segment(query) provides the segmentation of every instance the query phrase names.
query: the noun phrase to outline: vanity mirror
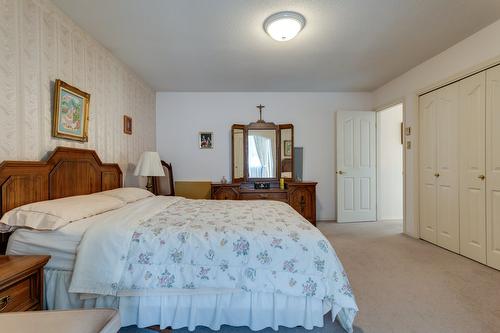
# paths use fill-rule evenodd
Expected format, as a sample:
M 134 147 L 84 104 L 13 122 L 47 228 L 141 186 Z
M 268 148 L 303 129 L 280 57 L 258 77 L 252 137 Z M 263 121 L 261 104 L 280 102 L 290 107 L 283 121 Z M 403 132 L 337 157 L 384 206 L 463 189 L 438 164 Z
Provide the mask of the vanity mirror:
M 232 161 L 232 183 L 211 183 L 211 198 L 218 200 L 274 200 L 287 203 L 314 225 L 316 220 L 316 182 L 294 181 L 294 128 L 292 124 L 278 124 L 262 121 L 262 110 L 265 106 L 259 105 L 260 119 L 256 122 L 245 125 L 241 124 L 234 124 L 231 129 L 232 145 L 231 149 Z M 280 187 L 280 178 L 285 180 Z
M 253 182 L 260 181 L 277 182 L 281 177 L 289 180 L 293 179 L 293 125 L 289 124 L 283 125 L 277 125 L 270 122 L 259 121 L 245 125 L 236 124 L 232 126 L 232 176 L 233 182 Z

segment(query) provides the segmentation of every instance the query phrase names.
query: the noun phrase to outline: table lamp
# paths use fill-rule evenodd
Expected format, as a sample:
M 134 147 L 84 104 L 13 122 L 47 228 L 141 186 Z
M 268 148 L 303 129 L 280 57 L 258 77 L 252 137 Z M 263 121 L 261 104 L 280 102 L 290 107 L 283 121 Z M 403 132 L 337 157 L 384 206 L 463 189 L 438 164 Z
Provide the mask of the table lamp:
M 146 189 L 153 193 L 153 185 L 152 176 L 165 176 L 165 174 L 161 162 L 159 154 L 157 152 L 149 151 L 144 151 L 141 155 L 134 172 L 135 176 L 147 176 L 147 182 Z

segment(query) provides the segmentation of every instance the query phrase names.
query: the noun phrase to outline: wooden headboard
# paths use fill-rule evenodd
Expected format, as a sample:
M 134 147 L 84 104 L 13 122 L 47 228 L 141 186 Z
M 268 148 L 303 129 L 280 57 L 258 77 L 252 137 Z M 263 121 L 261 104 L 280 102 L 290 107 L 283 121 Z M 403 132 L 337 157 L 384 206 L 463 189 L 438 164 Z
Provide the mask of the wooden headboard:
M 118 164 L 103 164 L 95 151 L 91 150 L 63 147 L 57 147 L 50 155 L 46 161 L 5 161 L 0 164 L 0 197 L 1 201 L 0 216 L 12 209 L 25 204 L 46 200 L 93 193 L 122 187 L 122 172 Z

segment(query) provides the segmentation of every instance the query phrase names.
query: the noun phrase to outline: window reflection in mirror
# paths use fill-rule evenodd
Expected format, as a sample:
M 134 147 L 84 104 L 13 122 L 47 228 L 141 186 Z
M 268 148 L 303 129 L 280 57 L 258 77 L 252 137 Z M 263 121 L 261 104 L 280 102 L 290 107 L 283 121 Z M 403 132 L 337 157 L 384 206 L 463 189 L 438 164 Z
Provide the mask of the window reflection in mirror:
M 291 127 L 286 129 L 281 129 L 280 134 L 281 132 L 281 178 L 292 178 L 293 158 L 293 148 L 292 131 Z
M 249 178 L 276 178 L 276 130 L 248 130 L 248 170 Z
M 243 129 L 233 129 L 233 168 L 233 178 L 239 179 L 244 177 L 244 143 L 243 136 L 244 132 Z

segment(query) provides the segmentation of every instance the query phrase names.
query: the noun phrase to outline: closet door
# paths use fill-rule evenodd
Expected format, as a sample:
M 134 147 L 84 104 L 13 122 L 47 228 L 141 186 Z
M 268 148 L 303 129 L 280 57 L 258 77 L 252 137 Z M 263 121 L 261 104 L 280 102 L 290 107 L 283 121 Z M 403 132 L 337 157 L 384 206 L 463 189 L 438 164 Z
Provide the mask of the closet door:
M 485 202 L 486 198 L 485 191 L 485 99 L 485 72 L 481 72 L 459 82 L 460 86 L 459 90 L 460 134 L 460 253 L 482 263 L 486 263 L 486 225 Z
M 458 130 L 459 126 L 458 107 L 458 90 L 459 83 L 454 83 L 438 90 L 438 99 L 436 117 L 437 130 L 436 137 L 436 170 L 437 186 L 436 191 L 437 201 L 437 217 L 436 221 L 437 229 L 437 244 L 445 248 L 458 253 L 459 249 L 459 176 L 458 145 L 459 137 Z
M 437 181 L 436 172 L 436 116 L 438 105 L 438 92 L 434 91 L 420 97 L 419 104 L 420 144 L 420 196 L 419 200 L 420 210 L 419 224 L 420 228 L 420 237 L 423 239 L 433 243 L 437 243 L 436 202 L 436 185 Z
M 487 250 L 487 264 L 492 267 L 500 270 L 500 65 L 487 71 L 486 125 L 486 206 L 487 238 L 486 242 Z

